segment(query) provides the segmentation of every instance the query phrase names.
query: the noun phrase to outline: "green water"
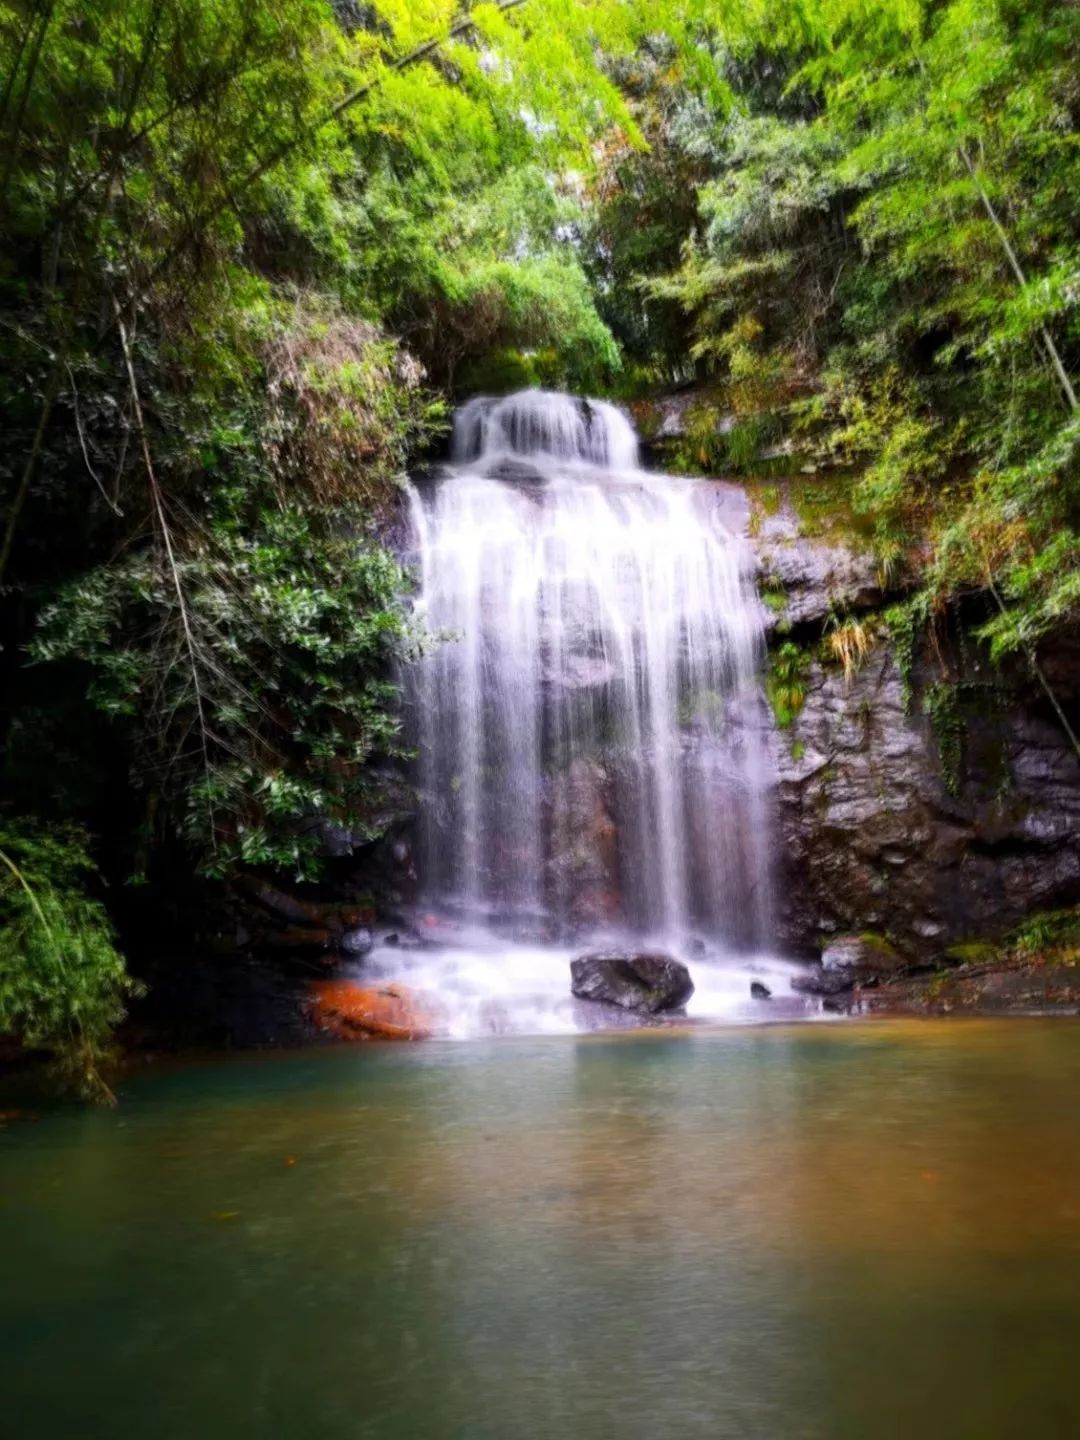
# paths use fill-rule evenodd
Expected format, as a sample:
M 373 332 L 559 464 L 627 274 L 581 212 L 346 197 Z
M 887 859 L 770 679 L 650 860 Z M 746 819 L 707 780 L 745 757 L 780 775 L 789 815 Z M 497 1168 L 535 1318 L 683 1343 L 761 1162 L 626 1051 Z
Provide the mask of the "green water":
M 58 1112 L 0 1133 L 0 1431 L 4 1436 L 170 1440 L 455 1437 L 483 1440 L 693 1437 L 854 1440 L 1080 1435 L 1080 1025 L 1061 1021 L 811 1027 L 354 1049 L 200 1065 L 145 1074 L 127 1084 L 113 1113 Z

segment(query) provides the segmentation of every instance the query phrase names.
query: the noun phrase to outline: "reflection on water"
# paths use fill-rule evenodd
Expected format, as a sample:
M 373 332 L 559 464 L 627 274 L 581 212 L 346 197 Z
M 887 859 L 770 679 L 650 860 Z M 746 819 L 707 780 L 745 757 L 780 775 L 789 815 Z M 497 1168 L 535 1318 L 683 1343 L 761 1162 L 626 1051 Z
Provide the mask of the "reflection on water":
M 1080 1434 L 1080 1397 L 1072 1370 L 1080 1324 L 1080 1028 L 1061 1021 L 784 1028 L 359 1049 L 194 1067 L 140 1078 L 112 1114 L 65 1112 L 0 1135 L 0 1212 L 5 1234 L 0 1350 L 4 1434 L 31 1437 L 325 1437 L 577 1437 L 960 1438 Z

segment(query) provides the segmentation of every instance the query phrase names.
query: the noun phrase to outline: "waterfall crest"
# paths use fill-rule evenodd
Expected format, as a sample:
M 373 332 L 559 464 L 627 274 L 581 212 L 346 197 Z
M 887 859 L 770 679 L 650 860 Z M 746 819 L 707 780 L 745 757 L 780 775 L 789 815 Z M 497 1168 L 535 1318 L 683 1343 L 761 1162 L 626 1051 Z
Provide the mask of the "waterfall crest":
M 648 474 L 637 468 L 637 440 L 627 418 L 611 404 L 528 390 L 501 400 L 475 399 L 458 412 L 452 465 L 412 500 L 420 571 L 419 611 L 430 631 L 443 636 L 409 678 L 423 814 L 418 860 L 427 905 L 488 924 L 503 922 L 550 940 L 603 931 L 678 940 L 694 934 L 743 952 L 762 947 L 768 938 L 767 744 L 760 687 L 761 621 L 746 546 L 724 522 L 722 494 L 712 483 Z
M 638 453 L 637 436 L 624 414 L 614 405 L 601 401 L 532 389 L 499 398 L 477 396 L 460 408 L 454 421 L 453 454 L 455 462 L 489 461 L 510 455 L 553 461 L 574 461 L 618 471 L 636 469 Z

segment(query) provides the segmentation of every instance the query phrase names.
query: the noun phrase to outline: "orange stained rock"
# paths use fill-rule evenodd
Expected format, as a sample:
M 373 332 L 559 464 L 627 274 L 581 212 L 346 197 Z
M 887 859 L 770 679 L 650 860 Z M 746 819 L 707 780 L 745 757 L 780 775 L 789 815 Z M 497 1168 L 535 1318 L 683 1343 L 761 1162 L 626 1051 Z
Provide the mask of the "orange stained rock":
M 415 999 L 406 987 L 394 984 L 365 987 L 352 980 L 340 979 L 314 983 L 310 989 L 314 1015 L 323 1027 L 342 1038 L 355 1039 L 366 1034 L 406 1040 L 427 1038 L 432 1032 L 431 1020 L 416 1009 Z

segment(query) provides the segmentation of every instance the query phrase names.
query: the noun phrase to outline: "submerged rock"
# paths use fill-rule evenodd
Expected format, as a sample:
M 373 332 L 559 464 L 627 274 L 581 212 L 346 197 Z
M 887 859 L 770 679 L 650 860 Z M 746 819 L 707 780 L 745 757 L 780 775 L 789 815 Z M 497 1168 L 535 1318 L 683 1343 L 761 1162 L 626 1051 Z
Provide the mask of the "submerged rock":
M 694 986 L 686 966 L 672 957 L 657 953 L 633 953 L 610 951 L 587 954 L 571 961 L 571 991 L 580 999 L 617 1005 L 623 1009 L 650 1014 L 681 1008 L 693 994 Z
M 750 986 L 750 993 L 752 998 L 760 1000 L 767 1000 L 771 998 L 773 992 L 765 984 L 756 980 L 752 980 Z

